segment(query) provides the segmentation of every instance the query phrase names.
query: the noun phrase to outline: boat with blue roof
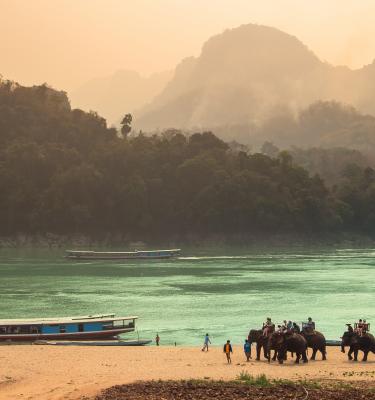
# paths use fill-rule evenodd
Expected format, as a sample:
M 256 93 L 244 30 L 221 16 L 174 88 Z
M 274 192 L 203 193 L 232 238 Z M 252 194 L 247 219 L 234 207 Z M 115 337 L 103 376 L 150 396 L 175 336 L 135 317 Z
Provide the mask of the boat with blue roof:
M 118 338 L 118 335 L 135 331 L 135 326 L 138 316 L 116 317 L 114 313 L 104 315 L 94 315 L 74 317 L 50 318 L 20 319 L 16 319 L 0 320 L 0 341 L 26 341 L 49 340 L 113 340 Z

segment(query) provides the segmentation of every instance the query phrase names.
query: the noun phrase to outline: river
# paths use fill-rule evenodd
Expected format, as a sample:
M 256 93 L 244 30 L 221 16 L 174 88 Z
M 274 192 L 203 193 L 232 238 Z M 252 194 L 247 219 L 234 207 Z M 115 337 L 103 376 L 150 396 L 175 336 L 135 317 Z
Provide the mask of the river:
M 229 338 L 235 343 L 241 343 L 251 328 L 258 328 L 268 315 L 277 323 L 284 319 L 302 322 L 310 316 L 316 321 L 317 329 L 325 333 L 327 338 L 337 339 L 345 329 L 345 324 L 360 318 L 375 321 L 374 295 L 375 283 L 375 251 L 371 249 L 271 249 L 247 250 L 221 247 L 216 249 L 184 249 L 181 259 L 162 261 L 101 261 L 79 262 L 64 260 L 62 250 L 0 250 L 0 318 L 64 316 L 93 314 L 114 312 L 118 315 L 139 315 L 138 325 L 139 337 L 153 339 L 158 331 L 162 344 L 193 345 L 201 344 L 205 334 L 209 333 L 214 344 L 221 344 Z

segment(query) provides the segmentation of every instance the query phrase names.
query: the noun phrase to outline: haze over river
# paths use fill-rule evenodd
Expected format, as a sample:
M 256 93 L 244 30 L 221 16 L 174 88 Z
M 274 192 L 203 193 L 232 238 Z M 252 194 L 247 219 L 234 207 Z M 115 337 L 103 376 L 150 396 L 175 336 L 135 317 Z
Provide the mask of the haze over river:
M 224 248 L 204 250 L 184 250 L 182 259 L 159 261 L 84 261 L 78 262 L 62 259 L 63 251 L 33 250 L 0 250 L 0 318 L 48 317 L 92 314 L 113 312 L 119 315 L 136 315 L 140 317 L 138 327 L 140 337 L 153 339 L 158 331 L 161 338 L 161 344 L 194 345 L 202 343 L 204 334 L 209 333 L 214 344 L 222 344 L 227 338 L 236 343 L 242 342 L 250 328 L 258 328 L 269 315 L 276 323 L 285 319 L 300 322 L 310 316 L 316 321 L 317 329 L 325 333 L 327 338 L 337 339 L 345 329 L 345 324 L 362 317 L 375 324 L 374 292 L 375 286 L 375 249 L 305 249 L 281 250 L 273 249 L 251 250 Z

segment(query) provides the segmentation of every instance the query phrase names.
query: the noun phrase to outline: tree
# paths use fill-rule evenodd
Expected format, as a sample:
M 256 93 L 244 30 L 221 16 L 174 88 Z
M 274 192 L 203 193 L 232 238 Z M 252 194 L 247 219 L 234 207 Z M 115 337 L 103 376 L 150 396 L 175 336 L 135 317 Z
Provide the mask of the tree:
M 279 148 L 272 143 L 273 142 L 265 141 L 262 146 L 261 151 L 264 154 L 272 158 L 275 158 L 278 154 L 280 152 Z
M 122 127 L 121 128 L 121 132 L 124 138 L 126 138 L 130 132 L 131 131 L 132 115 L 129 113 L 128 112 L 123 118 L 121 122 Z

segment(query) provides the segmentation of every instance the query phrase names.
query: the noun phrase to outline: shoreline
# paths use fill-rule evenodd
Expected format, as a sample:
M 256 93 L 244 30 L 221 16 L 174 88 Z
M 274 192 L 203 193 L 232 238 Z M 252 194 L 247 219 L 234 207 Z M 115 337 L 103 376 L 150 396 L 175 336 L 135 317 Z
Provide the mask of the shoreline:
M 203 353 L 199 347 L 152 346 L 119 348 L 44 346 L 29 345 L 15 346 L 0 346 L 0 399 L 7 400 L 22 398 L 33 400 L 47 399 L 52 400 L 78 400 L 85 396 L 90 398 L 97 395 L 103 390 L 109 387 L 142 381 L 205 379 L 230 381 L 235 379 L 243 372 L 256 376 L 264 373 L 269 379 L 308 380 L 322 380 L 350 382 L 354 381 L 361 382 L 373 381 L 375 376 L 375 355 L 371 354 L 367 363 L 348 362 L 346 354 L 341 353 L 339 348 L 328 348 L 328 361 L 321 361 L 319 355 L 317 361 L 296 365 L 290 360 L 283 365 L 275 363 L 268 364 L 267 360 L 246 362 L 241 346 L 234 346 L 233 364 L 227 365 L 221 346 L 211 347 L 208 353 Z
M 121 249 L 125 248 L 132 249 L 146 249 L 150 247 L 163 247 L 180 248 L 182 243 L 186 248 L 205 249 L 215 249 L 219 246 L 225 246 L 237 248 L 264 248 L 275 247 L 280 249 L 287 248 L 295 249 L 307 247 L 328 247 L 346 248 L 351 246 L 358 248 L 375 245 L 375 238 L 368 235 L 352 232 L 343 232 L 331 233 L 323 232 L 314 234 L 276 233 L 267 234 L 263 233 L 255 234 L 250 233 L 226 235 L 222 234 L 186 234 L 165 236 L 162 240 L 151 237 L 139 238 L 124 234 L 116 234 L 108 232 L 102 235 L 70 234 L 65 235 L 49 233 L 31 235 L 27 234 L 18 234 L 7 236 L 0 236 L 0 249 L 30 249 L 65 250 L 73 248 L 91 250 L 98 248 Z

